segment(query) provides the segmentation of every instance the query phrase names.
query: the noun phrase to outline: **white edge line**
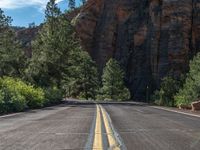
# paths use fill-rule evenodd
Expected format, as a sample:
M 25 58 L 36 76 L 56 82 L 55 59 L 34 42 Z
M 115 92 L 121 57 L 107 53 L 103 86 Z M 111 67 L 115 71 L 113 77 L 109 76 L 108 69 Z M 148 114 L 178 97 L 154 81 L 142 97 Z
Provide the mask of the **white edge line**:
M 156 109 L 158 109 L 163 110 L 171 112 L 176 112 L 174 113 L 183 114 L 189 116 L 196 117 L 200 118 L 200 115 L 197 115 L 183 112 L 178 111 L 165 108 L 163 108 L 155 106 L 148 106 Z

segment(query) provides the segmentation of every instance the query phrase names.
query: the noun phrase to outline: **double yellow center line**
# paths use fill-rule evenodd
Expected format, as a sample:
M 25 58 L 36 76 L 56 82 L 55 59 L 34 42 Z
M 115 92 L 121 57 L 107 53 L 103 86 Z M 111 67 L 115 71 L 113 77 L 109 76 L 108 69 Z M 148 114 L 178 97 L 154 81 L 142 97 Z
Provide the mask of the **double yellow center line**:
M 105 110 L 102 106 L 98 105 L 97 106 L 97 110 L 96 121 L 94 137 L 93 146 L 93 150 L 103 150 L 104 148 L 103 141 L 103 137 L 102 128 L 103 124 L 104 124 L 108 141 L 109 147 L 105 149 L 107 149 L 118 150 L 122 149 L 120 147 L 120 145 L 116 138 L 114 134 L 114 132 L 111 126 L 111 122 L 110 122 L 107 114 Z M 102 115 L 103 121 L 101 118 L 101 113 Z
M 94 136 L 93 149 L 93 150 L 98 149 L 99 149 L 103 150 L 103 146 L 102 133 L 102 126 L 101 115 L 100 111 L 101 112 L 100 108 L 97 104 L 97 108 L 96 121 L 95 132 Z

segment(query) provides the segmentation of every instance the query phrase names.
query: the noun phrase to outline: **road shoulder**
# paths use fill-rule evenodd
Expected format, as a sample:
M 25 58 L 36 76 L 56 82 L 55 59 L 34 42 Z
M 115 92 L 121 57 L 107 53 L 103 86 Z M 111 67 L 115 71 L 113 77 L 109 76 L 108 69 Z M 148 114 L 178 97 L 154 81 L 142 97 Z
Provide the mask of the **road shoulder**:
M 192 112 L 194 111 L 189 110 L 185 110 L 176 108 L 169 107 L 157 106 L 148 106 L 156 109 L 164 110 L 167 111 L 181 114 L 189 116 L 196 117 L 200 118 L 200 112 L 198 111 Z

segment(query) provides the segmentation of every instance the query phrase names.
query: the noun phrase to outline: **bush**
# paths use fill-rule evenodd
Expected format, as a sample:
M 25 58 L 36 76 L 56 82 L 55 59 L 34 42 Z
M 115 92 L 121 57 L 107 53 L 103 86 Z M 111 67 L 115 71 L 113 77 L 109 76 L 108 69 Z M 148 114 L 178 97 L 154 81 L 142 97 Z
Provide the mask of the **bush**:
M 14 91 L 12 91 L 7 88 L 4 88 L 0 90 L 0 113 L 3 113 L 14 112 L 22 111 L 26 108 L 27 104 L 26 106 L 26 101 L 24 96 Z
M 35 87 L 31 85 L 26 83 L 19 79 L 15 79 L 10 77 L 2 77 L 4 78 L 0 78 L 0 113 L 17 112 L 22 111 L 28 108 L 34 109 L 35 108 L 41 108 L 41 107 L 59 103 L 62 99 L 62 95 L 63 95 L 62 91 L 55 87 L 51 88 L 50 87 L 44 90 L 40 88 L 35 88 Z
M 22 111 L 27 108 L 39 108 L 43 106 L 45 101 L 45 97 L 43 90 L 39 88 L 35 88 L 31 85 L 27 84 L 21 80 L 20 79 L 16 79 L 9 77 L 2 77 L 4 78 L 0 78 L 0 105 L 1 113 L 13 112 Z
M 33 86 L 24 84 L 20 81 L 18 81 L 19 86 L 16 88 L 18 88 L 18 92 L 20 93 L 26 98 L 27 104 L 29 108 L 40 108 L 44 106 L 45 100 L 45 95 L 44 91 L 40 88 L 34 88 Z
M 170 106 L 172 107 L 175 106 L 175 101 L 174 97 L 182 85 L 182 83 L 183 77 L 180 78 L 180 80 L 178 80 L 168 76 L 168 77 L 163 78 L 162 82 L 161 83 L 160 90 L 155 91 L 155 92 L 152 98 L 154 99 L 155 104 L 159 105 Z
M 121 91 L 124 91 L 119 94 L 119 100 L 123 101 L 124 100 L 129 100 L 131 96 L 130 92 L 128 88 L 124 87 L 125 88 Z
M 189 98 L 188 100 L 185 96 L 177 95 L 175 97 L 176 105 L 179 106 L 183 104 L 184 105 L 189 105 L 190 103 Z
M 62 99 L 63 98 L 62 95 L 62 91 L 55 87 L 51 88 L 49 88 L 45 89 L 45 105 L 48 105 L 46 106 L 59 103 Z
M 182 90 L 181 88 L 177 94 L 176 93 L 175 100 L 177 105 L 180 106 L 181 104 L 186 105 L 190 104 L 194 101 L 198 100 L 200 97 L 200 64 L 200 54 L 199 52 L 190 63 L 190 69 L 184 84 Z
M 196 86 L 195 85 L 194 81 L 188 78 L 187 78 L 186 82 L 183 87 L 183 88 L 179 90 L 179 91 L 176 95 L 175 97 L 176 105 L 179 106 L 182 104 L 185 105 L 187 105 L 192 104 L 190 103 L 198 99 L 200 95 L 199 88 L 200 90 L 200 87 Z
M 163 90 L 156 90 L 151 98 L 152 100 L 152 102 L 153 100 L 156 105 L 160 105 L 160 106 L 164 105 L 163 102 L 163 97 L 162 99 L 163 95 Z

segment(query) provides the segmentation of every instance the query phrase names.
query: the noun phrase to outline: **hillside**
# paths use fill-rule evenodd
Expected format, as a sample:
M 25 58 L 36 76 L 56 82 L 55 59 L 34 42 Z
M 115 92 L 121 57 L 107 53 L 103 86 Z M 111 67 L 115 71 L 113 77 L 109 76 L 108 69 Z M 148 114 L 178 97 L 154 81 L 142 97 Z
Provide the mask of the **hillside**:
M 147 90 L 147 86 L 151 92 L 152 91 L 159 86 L 161 79 L 167 75 L 178 77 L 183 73 L 187 72 L 189 60 L 200 50 L 200 2 L 197 0 L 167 0 L 163 1 L 159 0 L 117 0 L 88 0 L 85 6 L 72 12 L 68 13 L 66 18 L 71 20 L 73 19 L 78 37 L 81 39 L 82 46 L 90 53 L 92 57 L 97 63 L 100 73 L 110 57 L 116 58 L 120 63 L 126 73 L 126 84 L 130 89 L 134 98 L 138 100 L 144 100 Z M 37 29 L 28 29 L 26 30 L 18 31 L 18 36 L 23 42 L 26 47 L 30 50 L 30 42 L 37 32 Z M 28 39 L 25 41 L 22 39 Z

